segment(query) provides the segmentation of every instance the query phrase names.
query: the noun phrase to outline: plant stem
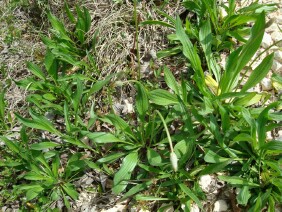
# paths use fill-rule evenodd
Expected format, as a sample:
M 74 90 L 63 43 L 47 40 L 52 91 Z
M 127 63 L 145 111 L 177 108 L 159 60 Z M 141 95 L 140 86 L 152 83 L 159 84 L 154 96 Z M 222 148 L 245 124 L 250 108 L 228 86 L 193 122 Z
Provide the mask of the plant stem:
M 156 112 L 159 116 L 161 120 L 162 121 L 166 132 L 170 147 L 172 153 L 174 151 L 173 148 L 172 142 L 169 131 L 166 124 L 164 119 L 160 112 L 157 110 L 156 111 Z
M 134 0 L 134 12 L 135 28 L 135 33 L 136 47 L 138 67 L 137 66 L 138 75 L 138 79 L 139 81 L 141 76 L 140 69 L 140 59 L 139 44 L 139 30 L 138 26 L 139 22 L 138 24 L 137 8 L 137 1 L 139 0 Z

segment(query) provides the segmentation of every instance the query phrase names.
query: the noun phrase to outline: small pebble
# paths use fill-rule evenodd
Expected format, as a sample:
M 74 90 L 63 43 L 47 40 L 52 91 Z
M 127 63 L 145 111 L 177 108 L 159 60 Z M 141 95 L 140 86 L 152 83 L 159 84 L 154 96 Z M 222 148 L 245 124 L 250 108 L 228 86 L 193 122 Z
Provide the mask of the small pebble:
M 266 33 L 265 33 L 263 37 L 263 39 L 261 45 L 263 48 L 268 48 L 272 43 L 272 38 L 270 34 Z
M 228 206 L 225 200 L 218 200 L 214 203 L 214 207 L 213 212 L 221 212 L 226 211 L 228 210 Z
M 205 192 L 209 192 L 211 190 L 211 186 L 214 180 L 211 175 L 204 175 L 200 177 L 199 184 L 203 191 Z
M 268 91 L 272 89 L 273 88 L 272 85 L 271 80 L 267 78 L 264 78 L 261 82 L 262 90 L 264 91 Z
M 282 51 L 276 51 L 274 54 L 274 59 L 280 62 L 281 64 L 282 62 Z

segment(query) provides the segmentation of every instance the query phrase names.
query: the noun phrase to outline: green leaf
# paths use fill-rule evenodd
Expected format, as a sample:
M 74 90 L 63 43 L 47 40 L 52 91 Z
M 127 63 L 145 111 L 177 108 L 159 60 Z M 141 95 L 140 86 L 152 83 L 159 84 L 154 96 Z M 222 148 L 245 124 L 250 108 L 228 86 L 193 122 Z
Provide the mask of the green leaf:
M 113 125 L 114 125 L 114 126 L 117 130 L 121 130 L 121 131 L 126 133 L 129 136 L 134 139 L 135 138 L 134 134 L 130 128 L 130 125 L 129 127 L 128 123 L 118 116 L 114 114 L 108 114 L 110 115 L 106 115 L 103 119 L 102 117 L 101 120 L 109 123 Z
M 265 144 L 266 134 L 266 127 L 265 127 L 269 118 L 268 117 L 269 110 L 279 105 L 281 103 L 279 102 L 274 102 L 270 104 L 260 113 L 258 118 L 256 122 L 257 130 L 257 134 L 259 146 L 260 148 Z
M 45 65 L 45 67 L 49 75 L 55 80 L 59 79 L 58 78 L 58 66 L 57 61 L 54 55 L 50 50 L 47 50 L 45 57 L 44 63 Z
M 251 31 L 251 36 L 245 45 L 244 45 L 236 50 L 237 51 L 232 52 L 228 58 L 228 61 L 226 65 L 226 69 L 220 82 L 220 89 L 222 93 L 224 93 L 231 92 L 236 85 L 237 80 L 238 82 L 238 77 L 241 71 L 251 59 L 257 50 L 260 46 L 264 34 L 265 24 L 265 14 L 263 13 L 258 16 L 258 17 Z
M 147 148 L 147 158 L 150 165 L 155 166 L 161 166 L 162 164 L 162 159 L 160 155 L 154 150 L 150 148 Z
M 181 166 L 185 164 L 189 159 L 190 158 L 193 156 L 193 152 L 195 148 L 195 143 L 194 138 L 189 138 L 189 137 L 182 140 L 178 140 L 175 146 L 174 147 L 174 151 L 177 156 L 177 158 L 179 159 L 178 163 L 180 167 Z
M 280 141 L 271 141 L 266 143 L 262 146 L 261 147 L 262 150 L 268 150 L 282 152 L 282 142 Z
M 200 175 L 204 175 L 216 173 L 220 171 L 223 171 L 225 167 L 231 163 L 232 161 L 232 159 L 230 159 L 223 162 L 220 162 L 209 165 L 206 166 L 200 173 Z
M 31 189 L 27 191 L 26 196 L 26 201 L 28 201 L 32 200 L 38 196 L 43 190 L 43 188 L 36 187 L 36 188 Z
M 33 114 L 33 118 L 36 118 L 31 120 L 27 119 L 26 119 L 20 116 L 19 114 L 15 113 L 15 115 L 19 121 L 20 122 L 26 126 L 32 128 L 38 129 L 40 130 L 44 130 L 58 135 L 59 134 L 60 134 L 54 127 L 45 117 L 37 115 L 31 111 L 30 113 Z
M 114 185 L 113 189 L 112 189 L 115 194 L 119 194 L 120 193 L 126 189 L 128 183 L 127 180 L 129 180 L 133 171 L 135 168 L 137 164 L 138 160 L 138 153 L 136 152 L 132 152 L 126 156 L 123 160 L 120 170 L 115 174 L 114 179 Z
M 244 206 L 246 206 L 250 197 L 251 197 L 251 194 L 248 186 L 243 186 L 243 187 L 240 191 L 236 198 L 239 205 L 240 204 Z
M 72 99 L 73 106 L 75 115 L 77 114 L 79 106 L 81 101 L 83 90 L 83 85 L 81 80 L 77 79 L 77 86 L 76 90 Z
M 125 154 L 126 153 L 117 152 L 115 153 L 113 153 L 108 155 L 104 157 L 99 159 L 99 160 L 96 161 L 99 163 L 111 163 L 124 156 Z
M 201 202 L 197 196 L 195 195 L 193 191 L 188 188 L 185 184 L 181 183 L 180 182 L 179 186 L 183 192 L 187 194 L 203 211 L 203 207 Z
M 70 10 L 68 5 L 65 1 L 64 5 L 66 12 L 67 15 L 69 19 L 72 23 L 75 23 L 75 18 L 71 11 Z
M 271 68 L 273 62 L 274 54 L 275 53 L 272 53 L 264 58 L 262 62 L 255 68 L 251 74 L 241 90 L 241 92 L 244 92 L 248 90 L 248 89 L 253 87 L 263 79 L 267 74 Z
M 50 13 L 48 13 L 47 16 L 48 16 L 48 20 L 50 21 L 52 26 L 54 29 L 57 36 L 62 39 L 72 42 L 72 40 L 68 37 L 64 26 L 55 16 Z
M 210 23 L 209 21 L 206 21 L 200 29 L 199 33 L 199 37 L 201 45 L 203 49 L 207 63 L 209 70 L 211 70 L 216 79 L 217 82 L 221 81 L 220 80 L 220 68 L 217 64 L 211 50 L 212 46 L 212 41 L 213 41 Z
M 123 195 L 121 201 L 127 199 L 127 198 L 132 196 L 139 192 L 144 190 L 148 188 L 153 182 L 153 180 L 149 180 L 149 181 L 144 182 L 140 184 L 138 184 L 130 189 L 130 190 Z
M 28 180 L 37 181 L 41 181 L 45 180 L 50 179 L 50 177 L 42 175 L 43 174 L 32 172 L 28 172 L 28 173 L 24 175 L 24 179 Z
M 211 150 L 208 150 L 208 151 L 205 156 L 204 159 L 206 162 L 211 163 L 218 163 L 225 162 L 231 159 L 227 158 L 226 158 L 219 155 Z
M 201 91 L 204 85 L 204 73 L 201 66 L 201 61 L 197 52 L 192 43 L 186 34 L 182 26 L 182 22 L 179 17 L 177 17 L 176 24 L 176 33 L 178 38 L 182 44 L 183 48 L 183 54 L 187 57 L 191 64 L 193 69 L 195 70 L 196 75 L 196 79 L 195 79 Z
M 169 88 L 173 90 L 175 93 L 175 94 L 179 95 L 180 94 L 179 91 L 179 87 L 177 82 L 171 71 L 165 66 L 164 69 L 164 77 L 165 81 Z
M 30 62 L 27 62 L 27 66 L 28 70 L 30 70 L 34 75 L 43 80 L 45 80 L 45 76 L 41 69 L 36 65 Z
M 108 76 L 103 80 L 98 81 L 92 86 L 87 94 L 88 96 L 88 98 L 93 94 L 97 92 L 102 89 L 105 85 L 109 83 L 113 76 L 117 75 L 115 74 L 111 74 Z
M 219 179 L 228 182 L 226 183 L 230 183 L 232 185 L 244 186 L 255 187 L 260 187 L 260 185 L 252 182 L 246 179 L 240 178 L 242 177 L 232 176 L 218 176 Z
M 18 145 L 18 143 L 16 143 L 3 136 L 0 136 L 0 140 L 5 143 L 5 144 L 9 149 L 15 153 L 20 153 L 21 150 L 20 149 Z
M 42 142 L 38 143 L 32 144 L 30 148 L 34 150 L 43 150 L 58 147 L 56 146 L 60 146 L 60 144 L 53 142 Z
M 81 133 L 85 136 L 86 136 L 91 140 L 94 142 L 103 144 L 108 143 L 113 143 L 117 142 L 124 143 L 128 143 L 120 139 L 109 133 L 101 132 L 97 132 L 91 133 L 87 131 L 82 131 Z
M 137 90 L 136 103 L 136 107 L 142 121 L 144 121 L 145 116 L 147 111 L 148 111 L 149 106 L 149 102 L 147 93 L 144 87 L 141 83 L 136 83 Z
M 155 104 L 165 106 L 174 104 L 178 104 L 178 101 L 177 96 L 176 96 L 172 94 L 167 91 L 161 89 L 157 89 L 150 92 L 149 93 L 149 97 L 151 101 Z
M 77 200 L 79 195 L 78 193 L 74 188 L 72 184 L 68 183 L 67 183 L 62 186 L 62 187 L 65 192 L 74 200 Z

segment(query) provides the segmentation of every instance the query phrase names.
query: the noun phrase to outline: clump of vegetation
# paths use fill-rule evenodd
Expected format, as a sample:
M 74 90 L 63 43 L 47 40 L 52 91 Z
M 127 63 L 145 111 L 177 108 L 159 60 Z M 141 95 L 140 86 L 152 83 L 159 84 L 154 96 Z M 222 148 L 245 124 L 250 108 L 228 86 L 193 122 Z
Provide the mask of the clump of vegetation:
M 167 65 L 160 68 L 154 79 L 132 79 L 120 80 L 119 72 L 102 78 L 90 49 L 95 47 L 95 42 L 88 38 L 91 22 L 90 14 L 86 8 L 76 7 L 76 17 L 71 11 L 69 7 L 65 5 L 67 15 L 74 28 L 71 32 L 62 22 L 49 12 L 48 18 L 52 26 L 52 37 L 42 36 L 42 40 L 47 47 L 43 64 L 38 65 L 28 62 L 26 67 L 33 75 L 15 83 L 30 93 L 27 97 L 29 117 L 14 114 L 21 128 L 19 137 L 9 132 L 9 116 L 5 107 L 5 87 L 0 96 L 0 128 L 6 130 L 0 135 L 1 149 L 0 205 L 20 201 L 22 210 L 49 211 L 56 211 L 55 202 L 61 199 L 68 210 L 79 195 L 73 183 L 90 169 L 109 175 L 113 180 L 112 191 L 116 194 L 122 194 L 121 200 L 129 198 L 136 202 L 145 201 L 167 202 L 177 210 L 189 211 L 194 203 L 204 210 L 202 202 L 206 197 L 198 182 L 202 175 L 221 173 L 218 178 L 239 191 L 235 199 L 241 208 L 248 211 L 260 211 L 267 206 L 269 211 L 274 211 L 276 204 L 282 203 L 282 194 L 281 155 L 282 145 L 280 141 L 266 139 L 266 133 L 281 127 L 282 99 L 266 104 L 270 94 L 249 91 L 267 75 L 272 65 L 273 53 L 266 56 L 247 78 L 246 76 L 247 66 L 251 63 L 261 44 L 266 26 L 265 13 L 274 9 L 275 4 L 264 5 L 253 3 L 247 7 L 236 10 L 235 1 L 230 0 L 227 5 L 218 5 L 216 1 L 183 1 L 190 18 L 171 17 L 160 11 L 169 21 L 147 20 L 136 26 L 138 30 L 142 25 L 157 24 L 174 29 L 175 33 L 167 36 L 174 47 L 158 52 L 158 57 L 168 57 L 175 55 L 186 58 L 188 64 L 187 73 L 176 77 Z M 116 89 L 121 89 L 131 84 L 136 91 L 133 113 L 122 117 L 114 112 L 112 92 Z M 107 105 L 106 113 L 96 112 L 97 96 L 108 97 L 98 105 Z M 226 67 L 218 66 L 219 56 L 224 50 L 228 55 Z M 275 76 L 276 83 L 282 85 L 281 77 Z M 222 17 L 220 8 L 224 9 L 227 15 Z M 108 128 L 96 127 L 102 123 Z M 62 160 L 63 154 L 67 154 L 67 158 Z

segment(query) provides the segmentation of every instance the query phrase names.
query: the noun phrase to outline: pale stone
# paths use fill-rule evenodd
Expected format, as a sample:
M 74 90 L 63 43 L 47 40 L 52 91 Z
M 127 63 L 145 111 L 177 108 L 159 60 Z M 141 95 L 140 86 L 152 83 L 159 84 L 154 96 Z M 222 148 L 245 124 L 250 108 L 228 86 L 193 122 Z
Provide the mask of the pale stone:
M 213 212 L 221 212 L 226 211 L 228 210 L 228 206 L 225 200 L 218 200 L 214 203 L 214 207 Z
M 199 184 L 203 191 L 205 192 L 209 192 L 214 180 L 212 176 L 210 175 L 204 175 L 200 177 Z
M 274 54 L 274 59 L 282 63 L 282 51 L 276 51 Z
M 281 74 L 282 72 L 282 64 L 279 62 L 275 60 L 274 59 L 273 64 L 271 69 L 274 73 Z
M 274 41 L 272 42 L 277 42 L 281 40 L 282 37 L 282 33 L 280 31 L 276 31 L 271 34 L 271 39 Z M 278 42 L 280 43 L 277 43 L 277 46 L 282 47 L 282 42 Z
M 263 37 L 263 39 L 261 45 L 263 48 L 268 48 L 272 43 L 272 38 L 270 34 L 266 33 L 265 33 Z
M 276 140 L 281 141 L 282 141 L 282 130 L 279 130 L 278 133 L 278 137 L 276 137 Z
M 273 87 L 270 79 L 266 78 L 262 78 L 264 79 L 261 81 L 262 90 L 264 91 L 268 91 L 272 89 Z

